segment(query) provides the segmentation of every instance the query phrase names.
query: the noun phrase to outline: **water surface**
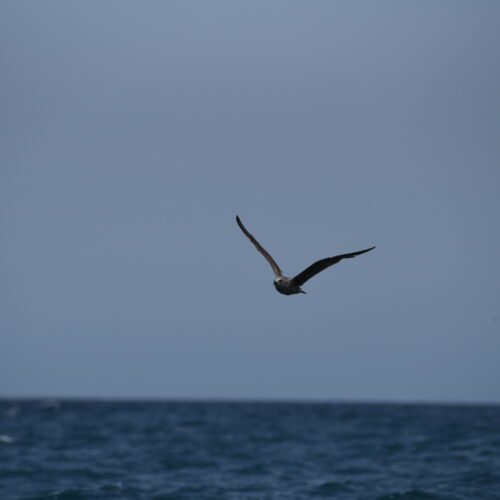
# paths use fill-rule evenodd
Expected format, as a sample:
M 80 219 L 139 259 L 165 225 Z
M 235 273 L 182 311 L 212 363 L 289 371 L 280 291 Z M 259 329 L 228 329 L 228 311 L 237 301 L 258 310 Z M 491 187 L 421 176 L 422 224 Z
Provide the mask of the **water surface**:
M 349 500 L 405 500 L 500 499 L 500 406 L 387 405 L 379 404 L 264 403 L 45 401 L 0 400 L 0 496 L 1 500 L 26 499 L 288 499 L 333 498 Z

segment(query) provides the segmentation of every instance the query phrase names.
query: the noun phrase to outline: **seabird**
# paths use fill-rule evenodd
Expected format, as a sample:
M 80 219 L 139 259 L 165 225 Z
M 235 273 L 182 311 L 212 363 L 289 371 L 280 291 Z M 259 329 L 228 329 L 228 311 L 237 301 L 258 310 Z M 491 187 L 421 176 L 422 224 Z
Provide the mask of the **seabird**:
M 300 287 L 311 278 L 320 272 L 346 258 L 352 258 L 374 249 L 375 246 L 367 249 L 355 252 L 338 255 L 320 260 L 314 263 L 292 278 L 284 276 L 278 265 L 268 252 L 264 249 L 254 237 L 245 227 L 238 216 L 236 216 L 236 221 L 239 227 L 254 245 L 259 252 L 263 255 L 272 268 L 275 276 L 274 285 L 278 292 L 287 295 L 302 293 L 307 293 Z

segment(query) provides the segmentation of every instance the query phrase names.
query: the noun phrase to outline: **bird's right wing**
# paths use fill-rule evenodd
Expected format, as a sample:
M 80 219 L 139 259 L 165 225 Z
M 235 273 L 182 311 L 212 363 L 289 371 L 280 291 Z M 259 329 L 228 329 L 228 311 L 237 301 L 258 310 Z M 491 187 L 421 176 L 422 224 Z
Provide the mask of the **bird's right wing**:
M 323 259 L 316 262 L 297 275 L 292 279 L 293 283 L 299 286 L 301 286 L 307 281 L 314 276 L 325 269 L 333 265 L 346 258 L 352 258 L 358 255 L 360 255 L 374 249 L 376 247 L 372 247 L 367 249 L 359 251 L 335 256 Z
M 243 224 L 238 216 L 236 216 L 236 220 L 238 225 L 243 232 L 249 239 L 253 243 L 256 248 L 265 258 L 272 268 L 276 278 L 277 277 L 282 276 L 282 271 L 274 260 L 271 256 L 248 231 Z

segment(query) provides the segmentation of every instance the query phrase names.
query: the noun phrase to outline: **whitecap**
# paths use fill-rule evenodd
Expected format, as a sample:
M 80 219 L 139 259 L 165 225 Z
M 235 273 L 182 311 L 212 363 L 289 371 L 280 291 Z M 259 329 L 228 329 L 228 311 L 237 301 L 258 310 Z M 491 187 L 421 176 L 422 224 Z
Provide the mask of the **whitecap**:
M 15 442 L 15 439 L 8 435 L 0 435 L 0 443 L 9 444 L 11 444 Z

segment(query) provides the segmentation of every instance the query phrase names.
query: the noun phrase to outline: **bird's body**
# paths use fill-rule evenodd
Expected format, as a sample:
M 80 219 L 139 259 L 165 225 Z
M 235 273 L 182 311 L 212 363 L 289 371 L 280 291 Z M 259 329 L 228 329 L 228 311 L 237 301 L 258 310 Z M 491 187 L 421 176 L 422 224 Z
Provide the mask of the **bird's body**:
M 279 293 L 286 295 L 290 295 L 302 293 L 307 293 L 301 287 L 304 283 L 317 274 L 327 268 L 345 258 L 352 258 L 356 256 L 368 252 L 376 247 L 373 247 L 359 251 L 330 257 L 317 261 L 297 275 L 292 278 L 284 276 L 278 265 L 271 256 L 248 231 L 242 223 L 239 217 L 235 216 L 238 225 L 243 232 L 265 258 L 272 268 L 275 275 L 274 286 Z
M 302 290 L 300 286 L 296 285 L 293 281 L 293 278 L 286 277 L 284 276 L 280 276 L 275 279 L 273 283 L 277 291 L 285 295 L 291 295 L 301 293 L 307 293 Z

